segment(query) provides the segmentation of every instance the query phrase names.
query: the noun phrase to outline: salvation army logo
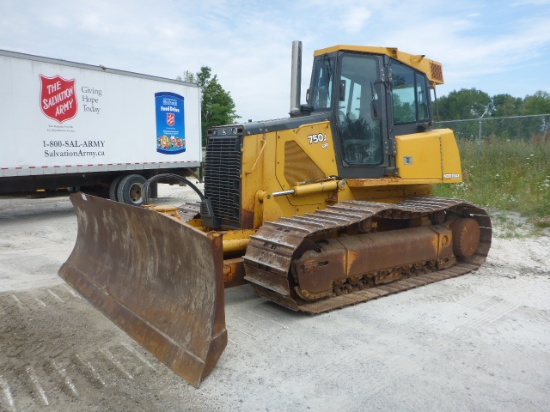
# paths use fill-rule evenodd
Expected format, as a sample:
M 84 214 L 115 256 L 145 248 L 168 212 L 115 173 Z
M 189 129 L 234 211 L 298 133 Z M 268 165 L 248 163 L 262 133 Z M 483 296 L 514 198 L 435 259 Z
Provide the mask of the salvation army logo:
M 60 76 L 50 77 L 40 75 L 41 83 L 41 90 L 40 105 L 43 112 L 46 116 L 61 123 L 75 117 L 78 109 L 76 93 L 76 79 L 66 80 Z
M 174 113 L 167 113 L 166 121 L 168 126 L 174 126 L 176 123 L 176 117 Z

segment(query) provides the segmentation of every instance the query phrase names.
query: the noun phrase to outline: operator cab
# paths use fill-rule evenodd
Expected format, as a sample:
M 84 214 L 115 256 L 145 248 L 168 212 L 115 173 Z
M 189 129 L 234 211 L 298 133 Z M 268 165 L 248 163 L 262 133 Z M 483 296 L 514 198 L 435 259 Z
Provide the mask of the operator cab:
M 338 165 L 340 176 L 346 178 L 372 178 L 395 175 L 395 136 L 425 131 L 432 123 L 429 87 L 431 81 L 425 73 L 392 57 L 388 54 L 423 60 L 425 56 L 412 56 L 394 49 L 372 47 L 336 46 L 315 53 L 311 82 L 307 97 L 307 109 L 313 113 L 326 111 L 332 114 Z

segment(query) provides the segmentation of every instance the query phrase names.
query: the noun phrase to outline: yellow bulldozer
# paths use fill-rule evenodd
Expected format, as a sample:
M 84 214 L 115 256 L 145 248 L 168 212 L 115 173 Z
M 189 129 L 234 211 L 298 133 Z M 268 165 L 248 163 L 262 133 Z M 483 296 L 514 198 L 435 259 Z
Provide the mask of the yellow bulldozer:
M 462 182 L 461 160 L 453 131 L 433 128 L 432 88 L 443 83 L 442 65 L 421 55 L 413 55 L 394 48 L 339 45 L 315 51 L 311 79 L 305 104 L 300 105 L 301 42 L 292 43 L 291 110 L 288 118 L 215 127 L 209 129 L 204 168 L 204 193 L 182 177 L 200 196 L 200 201 L 175 207 L 135 207 L 80 193 L 71 195 L 78 219 L 78 236 L 73 252 L 58 273 L 63 278 L 133 338 L 179 375 L 196 387 L 212 371 L 227 344 L 224 305 L 224 288 L 249 283 L 258 294 L 291 310 L 317 314 L 453 277 L 478 269 L 485 259 L 491 244 L 491 220 L 484 210 L 461 199 L 444 199 L 433 196 L 434 184 Z

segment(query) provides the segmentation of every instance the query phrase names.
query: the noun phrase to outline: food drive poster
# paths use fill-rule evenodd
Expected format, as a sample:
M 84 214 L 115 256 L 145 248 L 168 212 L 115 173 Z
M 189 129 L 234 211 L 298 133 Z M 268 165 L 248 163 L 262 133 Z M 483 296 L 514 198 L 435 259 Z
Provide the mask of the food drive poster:
M 155 94 L 156 116 L 156 122 L 157 152 L 165 154 L 176 154 L 185 152 L 186 148 L 185 135 L 184 106 L 184 97 L 178 94 L 170 92 L 159 92 Z

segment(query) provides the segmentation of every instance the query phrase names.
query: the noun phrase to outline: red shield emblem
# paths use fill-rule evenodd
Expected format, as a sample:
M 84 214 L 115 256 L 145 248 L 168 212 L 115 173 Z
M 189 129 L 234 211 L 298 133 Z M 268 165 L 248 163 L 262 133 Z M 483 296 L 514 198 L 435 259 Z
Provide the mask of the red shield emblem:
M 42 85 L 41 90 L 40 105 L 43 112 L 46 116 L 61 123 L 75 117 L 77 113 L 76 79 L 66 80 L 60 76 L 48 77 L 40 75 Z
M 174 113 L 167 113 L 167 119 L 166 119 L 168 126 L 174 126 L 176 123 L 176 117 Z

